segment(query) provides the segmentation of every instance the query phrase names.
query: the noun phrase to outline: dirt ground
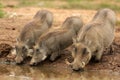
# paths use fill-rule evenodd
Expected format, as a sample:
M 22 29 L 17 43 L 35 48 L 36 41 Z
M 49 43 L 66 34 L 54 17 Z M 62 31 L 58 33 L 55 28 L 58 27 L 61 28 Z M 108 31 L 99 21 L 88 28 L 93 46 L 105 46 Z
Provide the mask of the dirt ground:
M 0 61 L 3 60 L 5 60 L 6 56 L 10 53 L 11 48 L 15 45 L 17 36 L 18 36 L 21 30 L 24 26 L 27 23 L 32 20 L 33 15 L 39 10 L 41 10 L 41 8 L 25 7 L 27 8 L 18 8 L 20 9 L 13 8 L 15 9 L 8 8 L 4 8 L 4 12 L 5 10 L 8 14 L 8 18 L 4 18 L 0 19 Z M 115 39 L 112 45 L 113 50 L 113 54 L 112 55 L 108 54 L 106 54 L 110 52 L 106 51 L 102 58 L 102 59 L 99 63 L 95 63 L 91 61 L 85 68 L 87 70 L 111 70 L 116 72 L 120 72 L 120 40 L 120 27 L 116 26 Z M 61 23 L 67 18 L 65 17 L 74 16 L 81 16 L 83 19 L 84 23 L 86 23 L 91 20 L 94 15 L 96 12 L 97 11 L 89 10 L 71 10 L 53 9 L 46 9 L 49 10 L 54 13 L 54 20 L 53 27 L 59 27 L 63 24 Z M 65 59 L 71 59 L 70 52 L 66 50 L 64 52 L 63 50 L 62 56 L 55 61 L 56 62 L 51 62 L 48 60 L 47 60 L 41 64 L 46 66 L 49 65 L 54 66 L 58 66 L 58 69 L 61 69 L 63 67 L 70 69 L 70 67 L 66 64 L 65 63 Z M 118 19 L 120 18 L 119 14 L 117 14 Z

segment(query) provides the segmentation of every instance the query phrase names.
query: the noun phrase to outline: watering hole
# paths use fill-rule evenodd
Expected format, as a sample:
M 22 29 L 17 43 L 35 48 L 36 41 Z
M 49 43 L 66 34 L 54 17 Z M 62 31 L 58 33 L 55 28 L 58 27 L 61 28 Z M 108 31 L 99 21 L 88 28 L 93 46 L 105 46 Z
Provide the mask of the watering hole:
M 60 57 L 54 62 L 52 62 L 48 60 L 46 60 L 40 64 L 39 64 L 36 66 L 29 66 L 29 61 L 30 59 L 25 60 L 24 64 L 20 65 L 16 65 L 14 61 L 14 57 L 8 57 L 11 56 L 10 51 L 12 48 L 12 46 L 8 44 L 2 43 L 0 45 L 0 79 L 3 80 L 40 80 L 75 80 L 94 80 L 120 80 L 120 58 L 120 38 L 116 36 L 114 41 L 112 45 L 113 50 L 112 54 L 109 54 L 109 48 L 105 51 L 101 61 L 99 63 L 95 63 L 91 61 L 87 66 L 86 66 L 84 71 L 77 71 L 77 72 L 72 70 L 66 63 L 65 65 L 65 60 L 66 58 L 70 60 L 72 59 L 72 58 L 69 51 L 68 50 L 64 50 L 62 53 L 61 57 Z M 10 59 L 14 62 L 8 62 L 5 60 Z M 117 34 L 119 31 L 119 29 L 117 29 L 116 32 Z

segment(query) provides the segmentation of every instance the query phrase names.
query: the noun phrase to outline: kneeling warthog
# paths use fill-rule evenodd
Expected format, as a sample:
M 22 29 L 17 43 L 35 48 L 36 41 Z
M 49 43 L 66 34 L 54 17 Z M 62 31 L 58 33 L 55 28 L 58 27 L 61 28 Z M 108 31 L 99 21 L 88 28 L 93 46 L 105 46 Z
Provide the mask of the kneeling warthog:
M 15 59 L 16 63 L 21 63 L 24 59 L 25 57 L 33 55 L 30 53 L 32 53 L 32 49 L 35 44 L 35 42 L 37 39 L 38 38 L 52 26 L 53 18 L 53 14 L 50 12 L 46 10 L 41 10 L 37 12 L 35 16 L 34 16 L 32 21 L 25 25 L 20 34 L 18 38 L 17 39 L 17 43 L 15 47 L 16 53 L 16 57 Z
M 80 17 L 72 16 L 73 17 L 68 17 L 64 22 L 61 28 L 53 30 L 51 30 L 48 32 L 42 35 L 39 39 L 34 47 L 34 53 L 32 59 L 30 63 L 30 65 L 35 65 L 40 62 L 45 60 L 48 56 L 50 56 L 50 60 L 53 61 L 60 55 L 60 51 L 70 46 L 70 44 L 71 46 L 73 42 L 72 41 L 72 37 L 78 34 L 78 31 L 82 28 L 83 24 L 83 22 L 81 18 Z
M 92 57 L 96 57 L 95 58 L 96 61 L 100 61 L 104 49 L 110 46 L 114 38 L 115 26 L 116 20 L 116 16 L 114 12 L 110 9 L 106 9 L 108 8 L 100 10 L 99 10 L 94 17 L 91 22 L 84 26 L 78 34 L 79 35 L 75 38 L 73 40 L 72 50 L 71 50 L 73 58 L 74 58 L 74 61 L 70 63 L 71 62 L 66 61 L 67 64 L 70 65 L 73 70 L 80 70 L 84 68 L 89 62 Z

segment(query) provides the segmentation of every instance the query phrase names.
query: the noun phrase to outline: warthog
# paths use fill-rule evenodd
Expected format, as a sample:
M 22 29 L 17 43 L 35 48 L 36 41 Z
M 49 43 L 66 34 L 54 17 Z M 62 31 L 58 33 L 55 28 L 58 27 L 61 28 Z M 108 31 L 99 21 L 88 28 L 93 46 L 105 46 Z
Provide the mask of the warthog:
M 113 43 L 115 29 L 116 17 L 115 12 L 110 9 L 106 9 L 108 8 L 100 10 L 95 14 L 95 15 L 91 22 L 85 25 L 78 34 L 79 35 L 75 38 L 73 40 L 72 50 L 71 50 L 73 58 L 74 58 L 74 61 L 70 63 L 70 62 L 67 61 L 66 63 L 70 65 L 73 70 L 80 70 L 84 68 L 89 62 L 92 57 L 96 57 L 95 58 L 96 61 L 100 61 L 101 57 L 103 53 L 103 50 L 111 45 L 112 41 Z
M 72 37 L 78 34 L 78 31 L 82 28 L 83 24 L 83 22 L 81 18 L 80 17 L 72 16 L 73 17 L 68 17 L 64 22 L 61 28 L 53 30 L 51 30 L 48 32 L 42 35 L 39 39 L 34 47 L 34 53 L 32 59 L 30 63 L 30 65 L 35 65 L 40 62 L 45 60 L 48 56 L 50 56 L 50 60 L 53 61 L 60 55 L 60 51 L 70 46 L 70 44 L 71 46 L 73 42 L 72 41 Z
M 37 39 L 38 38 L 52 26 L 53 18 L 53 14 L 49 11 L 45 10 L 41 10 L 37 12 L 35 16 L 34 16 L 32 21 L 25 25 L 21 32 L 20 33 L 20 34 L 17 39 L 17 43 L 15 47 L 16 53 L 16 57 L 15 59 L 16 63 L 21 63 L 24 59 L 25 57 L 33 55 L 32 54 L 32 49 L 35 44 L 35 43 Z

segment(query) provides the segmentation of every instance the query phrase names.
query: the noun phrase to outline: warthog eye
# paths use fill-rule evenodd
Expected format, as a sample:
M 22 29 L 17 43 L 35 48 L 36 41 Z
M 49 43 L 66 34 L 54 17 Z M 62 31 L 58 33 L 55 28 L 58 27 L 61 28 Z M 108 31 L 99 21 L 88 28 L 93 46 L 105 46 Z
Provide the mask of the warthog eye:
M 77 48 L 74 47 L 73 50 L 73 52 L 77 53 L 75 52 L 77 52 Z
M 83 49 L 83 54 L 85 54 L 90 53 L 86 50 L 88 49 L 86 48 Z
M 22 47 L 22 51 L 26 51 L 28 50 L 24 47 L 26 46 Z
M 73 50 L 75 52 L 77 52 L 77 48 L 74 47 Z
M 36 49 L 36 52 L 39 52 L 39 49 Z

